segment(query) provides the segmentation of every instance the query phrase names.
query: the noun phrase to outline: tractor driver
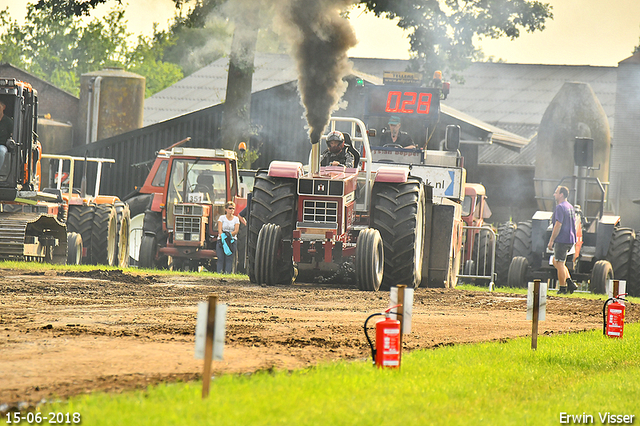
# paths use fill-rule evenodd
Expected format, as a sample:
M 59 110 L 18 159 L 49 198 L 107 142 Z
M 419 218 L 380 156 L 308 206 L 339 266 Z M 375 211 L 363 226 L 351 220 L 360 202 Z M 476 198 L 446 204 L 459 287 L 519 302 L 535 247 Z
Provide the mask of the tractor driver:
M 354 168 L 354 157 L 345 146 L 345 138 L 341 131 L 332 131 L 327 136 L 326 141 L 328 149 L 324 151 L 321 157 L 320 164 L 322 166 L 328 166 L 330 165 L 335 166 L 342 165 L 348 168 Z
M 388 122 L 390 131 L 386 132 L 383 132 L 381 138 L 381 143 L 384 145 L 392 144 L 399 145 L 406 149 L 416 149 L 417 147 L 411 137 L 405 132 L 401 131 L 401 119 L 397 116 L 391 116 Z
M 7 105 L 0 100 L 0 169 L 4 163 L 5 156 L 7 152 L 7 148 L 6 144 L 8 139 L 12 136 L 13 128 L 13 120 L 8 116 L 4 114 Z

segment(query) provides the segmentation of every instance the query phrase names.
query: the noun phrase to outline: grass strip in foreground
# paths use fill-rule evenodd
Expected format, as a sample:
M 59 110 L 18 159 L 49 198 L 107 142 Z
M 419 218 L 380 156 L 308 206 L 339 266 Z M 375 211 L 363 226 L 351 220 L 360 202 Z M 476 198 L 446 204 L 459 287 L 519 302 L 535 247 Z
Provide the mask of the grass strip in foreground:
M 402 425 L 561 425 L 561 415 L 592 416 L 592 424 L 603 424 L 598 415 L 613 414 L 634 415 L 634 424 L 640 424 L 640 324 L 627 324 L 623 340 L 606 338 L 598 331 L 539 337 L 537 351 L 530 350 L 530 339 L 524 338 L 506 342 L 453 346 L 404 354 L 401 371 L 375 369 L 369 362 L 336 362 L 298 371 L 261 372 L 249 376 L 223 375 L 212 380 L 210 398 L 201 401 L 201 382 L 164 384 L 146 390 L 113 395 L 99 393 L 74 398 L 65 403 L 39 407 L 42 412 L 80 412 L 83 425 L 373 425 L 389 424 Z

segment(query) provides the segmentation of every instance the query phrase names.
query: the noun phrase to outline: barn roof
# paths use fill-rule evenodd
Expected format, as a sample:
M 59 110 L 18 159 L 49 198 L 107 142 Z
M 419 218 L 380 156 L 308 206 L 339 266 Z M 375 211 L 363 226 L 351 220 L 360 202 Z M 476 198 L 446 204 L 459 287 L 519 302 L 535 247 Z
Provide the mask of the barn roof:
M 587 83 L 591 86 L 603 107 L 612 130 L 614 116 L 617 67 L 491 63 L 473 63 L 460 74 L 460 82 L 452 82 L 451 94 L 442 104 L 442 112 L 453 122 L 463 123 L 484 134 L 487 145 L 479 147 L 479 163 L 486 164 L 532 165 L 535 157 L 535 134 L 546 108 L 565 82 L 578 81 Z M 228 58 L 221 58 L 162 91 L 145 100 L 144 124 L 149 125 L 218 104 L 224 101 L 228 68 Z M 297 70 L 293 60 L 288 54 L 272 54 L 256 53 L 252 90 L 257 92 L 297 80 Z M 381 84 L 383 71 L 405 71 L 409 61 L 404 60 L 365 58 L 349 58 L 353 63 L 354 74 L 373 84 Z M 532 146 L 521 150 L 533 140 Z

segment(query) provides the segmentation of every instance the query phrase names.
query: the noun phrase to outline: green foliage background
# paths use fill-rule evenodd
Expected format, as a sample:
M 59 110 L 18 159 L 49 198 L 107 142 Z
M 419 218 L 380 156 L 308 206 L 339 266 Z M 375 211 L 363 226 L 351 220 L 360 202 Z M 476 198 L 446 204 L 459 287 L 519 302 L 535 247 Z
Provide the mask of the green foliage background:
M 228 53 L 234 29 L 234 19 L 242 2 L 223 0 L 174 0 L 176 13 L 169 29 L 164 31 L 155 30 L 152 37 L 138 36 L 137 41 L 128 33 L 124 16 L 126 2 L 111 0 L 39 0 L 29 4 L 24 24 L 20 26 L 9 14 L 8 9 L 0 11 L 0 61 L 13 64 L 75 95 L 79 93 L 80 76 L 84 73 L 99 70 L 105 67 L 118 67 L 147 77 L 146 97 L 156 93 Z M 478 38 L 518 37 L 522 31 L 543 31 L 546 20 L 552 19 L 551 5 L 534 0 L 494 0 L 490 1 L 466 0 L 361 0 L 356 2 L 378 15 L 389 18 L 400 18 L 398 25 L 408 31 L 412 52 L 411 70 L 423 72 L 428 79 L 436 68 L 450 73 L 465 68 L 472 60 L 481 60 L 485 57 L 476 44 Z M 287 48 L 278 30 L 278 20 L 269 19 L 284 2 L 263 0 L 249 6 L 260 6 L 263 20 L 255 50 L 283 53 Z M 93 8 L 102 3 L 114 4 L 110 12 L 105 18 L 88 20 Z M 345 1 L 325 0 L 328 6 L 349 3 Z
M 172 39 L 161 34 L 152 39 L 139 37 L 137 46 L 131 45 L 124 17 L 124 5 L 117 5 L 103 18 L 89 20 L 57 11 L 49 4 L 38 10 L 33 3 L 28 3 L 24 25 L 20 25 L 9 16 L 8 8 L 0 11 L 0 61 L 8 62 L 33 74 L 77 96 L 79 95 L 80 76 L 85 73 L 102 69 L 106 67 L 118 67 L 147 77 L 147 97 L 183 78 L 184 74 L 179 66 L 162 60 L 163 50 L 175 43 Z

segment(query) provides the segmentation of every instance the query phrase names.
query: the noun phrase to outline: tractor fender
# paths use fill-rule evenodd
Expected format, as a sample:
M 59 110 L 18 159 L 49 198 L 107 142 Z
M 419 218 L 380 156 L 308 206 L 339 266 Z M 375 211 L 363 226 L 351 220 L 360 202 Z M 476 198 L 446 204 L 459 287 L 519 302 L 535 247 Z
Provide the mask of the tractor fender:
M 272 161 L 269 167 L 268 174 L 269 177 L 273 177 L 292 178 L 297 179 L 303 175 L 303 167 L 302 163 L 298 162 L 280 161 Z
M 151 211 L 160 212 L 162 211 L 163 199 L 163 194 L 161 193 L 154 193 L 153 196 L 150 209 Z
M 395 167 L 383 166 L 377 169 L 375 178 L 375 182 L 400 183 L 407 182 L 409 174 L 409 169 L 404 167 Z
M 596 230 L 596 249 L 595 258 L 598 260 L 606 259 L 606 257 L 614 230 L 620 224 L 620 216 L 612 215 L 603 215 L 598 222 Z
M 548 211 L 536 211 L 532 218 L 532 232 L 531 237 L 532 251 L 540 255 L 545 252 L 549 240 L 548 235 L 548 231 L 551 225 L 551 219 L 554 212 Z
M 95 197 L 93 201 L 97 204 L 114 204 L 119 201 L 120 201 L 118 197 L 117 196 L 105 195 L 100 195 L 96 197 Z

